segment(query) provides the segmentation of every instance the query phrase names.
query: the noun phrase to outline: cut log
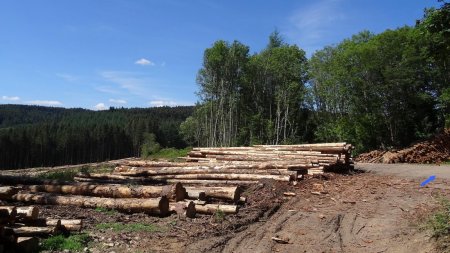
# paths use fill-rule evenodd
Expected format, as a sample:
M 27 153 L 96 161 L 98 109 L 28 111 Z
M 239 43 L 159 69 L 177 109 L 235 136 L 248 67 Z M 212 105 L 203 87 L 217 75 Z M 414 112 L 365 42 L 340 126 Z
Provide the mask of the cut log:
M 21 221 L 32 221 L 38 219 L 39 213 L 39 208 L 36 206 L 26 206 L 24 207 L 17 207 L 17 219 Z
M 146 176 L 150 177 L 160 175 L 169 175 L 192 174 L 249 174 L 272 175 L 294 175 L 292 172 L 287 170 L 287 166 L 283 169 L 284 168 L 276 169 L 267 169 L 274 166 L 269 164 L 266 168 L 256 165 L 229 165 L 227 166 L 204 166 L 178 167 L 150 168 L 146 167 L 142 167 L 133 169 L 123 172 L 116 172 L 115 175 L 130 176 Z
M 206 200 L 206 194 L 204 190 L 191 188 L 190 189 L 189 191 L 186 187 L 186 194 L 187 192 L 186 198 L 191 199 Z
M 154 215 L 165 216 L 168 214 L 169 206 L 168 198 L 164 196 L 159 198 L 142 199 L 134 198 L 119 199 L 109 198 L 78 196 L 65 196 L 46 193 L 27 193 L 21 192 L 11 197 L 17 201 L 28 202 L 40 204 L 65 205 L 69 205 L 91 208 L 95 208 L 99 207 L 134 213 L 137 212 L 143 212 Z
M 81 195 L 102 197 L 115 198 L 155 198 L 163 196 L 166 196 L 170 199 L 176 201 L 180 201 L 184 199 L 186 192 L 183 186 L 179 183 L 174 185 L 158 186 L 131 186 L 109 185 L 95 185 L 91 184 L 71 185 L 32 185 L 23 188 L 31 192 L 44 192 L 62 194 L 66 194 Z
M 207 197 L 216 198 L 234 201 L 235 202 L 239 201 L 240 195 L 242 191 L 241 191 L 240 187 L 235 186 L 237 187 L 186 187 L 186 191 L 188 194 L 188 196 L 194 195 L 198 192 L 204 192 L 206 196 Z
M 58 222 L 61 224 L 62 228 L 66 230 L 67 231 L 77 232 L 81 231 L 82 225 L 83 223 L 81 219 L 74 219 L 70 220 L 62 219 L 63 220 L 55 219 L 46 219 L 46 225 L 49 226 L 55 226 L 59 223 Z
M 225 205 L 211 204 L 208 204 L 204 205 L 196 205 L 196 209 L 197 213 L 204 214 L 213 214 L 219 211 L 220 209 L 223 213 L 228 214 L 236 214 L 238 211 L 238 206 L 234 205 Z
M 23 227 L 13 228 L 13 233 L 19 237 L 41 236 L 43 236 L 54 235 L 60 233 L 60 228 L 56 227 L 29 227 L 25 226 Z
M 16 252 L 27 253 L 31 253 L 38 252 L 39 248 L 39 239 L 35 237 L 18 237 L 17 240 L 16 248 Z
M 7 200 L 11 199 L 11 197 L 19 191 L 16 187 L 8 186 L 4 186 L 0 187 L 0 199 L 3 200 Z
M 191 185 L 189 184 L 198 185 L 196 184 L 203 185 L 245 185 L 256 184 L 260 182 L 258 181 L 251 181 L 231 180 L 193 180 L 173 179 L 169 179 L 168 178 L 167 183 L 181 183 L 184 185 Z
M 177 215 L 181 216 L 182 217 L 195 218 L 196 214 L 196 206 L 194 202 L 192 201 L 187 201 L 185 202 L 181 202 L 169 203 L 170 209 L 170 211 L 177 213 Z
M 180 175 L 171 175 L 151 176 L 152 179 L 164 180 L 169 179 L 183 179 L 206 180 L 234 180 L 253 181 L 257 181 L 263 179 L 272 179 L 278 181 L 283 181 L 288 182 L 291 180 L 291 176 L 277 175 L 270 175 L 248 174 L 182 174 Z

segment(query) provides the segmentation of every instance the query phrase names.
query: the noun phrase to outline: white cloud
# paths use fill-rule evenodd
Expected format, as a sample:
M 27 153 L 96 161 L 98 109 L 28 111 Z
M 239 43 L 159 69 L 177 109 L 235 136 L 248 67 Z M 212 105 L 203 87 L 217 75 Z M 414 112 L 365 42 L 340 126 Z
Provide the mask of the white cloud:
M 25 102 L 32 105 L 49 106 L 60 106 L 63 104 L 59 101 L 47 100 L 35 100 L 31 101 Z
M 105 93 L 115 94 L 119 94 L 120 92 L 109 86 L 99 86 L 95 87 L 95 90 Z
M 149 105 L 154 107 L 171 106 L 175 106 L 179 105 L 174 101 L 166 100 L 153 100 L 149 102 Z
M 64 73 L 57 73 L 56 76 L 61 78 L 69 82 L 73 82 L 77 80 L 78 80 L 78 76 L 77 78 L 76 76 Z
M 11 101 L 17 101 L 21 99 L 17 96 L 11 96 L 13 97 L 6 96 L 2 96 L 2 100 Z
M 145 86 L 146 82 L 143 78 L 138 77 L 137 78 L 135 73 L 116 71 L 104 71 L 99 74 L 103 77 L 103 78 L 120 86 L 120 88 L 126 89 L 130 92 L 136 94 L 140 94 L 145 93 L 142 87 Z
M 142 58 L 138 60 L 134 63 L 136 64 L 145 66 L 144 65 L 154 66 L 156 64 L 151 61 L 144 58 Z
M 99 103 L 93 107 L 95 108 L 93 109 L 98 110 L 106 110 L 108 109 L 106 105 L 103 103 Z
M 342 10 L 340 3 L 343 0 L 320 0 L 314 2 L 308 6 L 304 7 L 293 12 L 288 21 L 289 23 L 288 27 L 284 31 L 290 39 L 294 40 L 297 43 L 309 53 L 321 48 L 324 44 L 324 40 L 326 40 L 339 32 L 338 28 L 347 17 Z
M 109 102 L 119 104 L 126 104 L 127 102 L 126 100 L 120 99 L 109 99 Z

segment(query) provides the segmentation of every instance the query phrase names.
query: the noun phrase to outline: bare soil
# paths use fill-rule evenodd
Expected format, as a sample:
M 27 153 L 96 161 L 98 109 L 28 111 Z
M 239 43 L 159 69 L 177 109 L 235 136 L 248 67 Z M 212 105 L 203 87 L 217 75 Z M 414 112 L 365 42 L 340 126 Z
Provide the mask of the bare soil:
M 87 251 L 94 252 L 437 252 L 435 244 L 428 231 L 422 228 L 425 219 L 436 206 L 438 196 L 450 196 L 450 190 L 445 179 L 439 179 L 424 187 L 420 187 L 421 179 L 415 179 L 369 173 L 358 173 L 351 175 L 340 175 L 331 173 L 302 180 L 295 186 L 269 180 L 263 182 L 248 189 L 244 194 L 248 199 L 248 203 L 235 215 L 226 216 L 223 220 L 213 216 L 200 216 L 194 219 L 181 219 L 174 215 L 164 218 L 153 217 L 143 214 L 126 214 L 115 212 L 100 212 L 96 210 L 61 206 L 42 206 L 43 217 L 82 218 L 85 222 L 84 231 L 90 234 L 93 240 Z M 115 231 L 111 229 L 100 229 L 96 226 L 102 223 L 140 224 L 153 224 L 157 231 L 153 232 L 135 231 Z M 291 197 L 283 196 L 283 192 L 295 192 L 297 196 Z M 274 241 L 273 237 L 279 238 L 281 243 Z

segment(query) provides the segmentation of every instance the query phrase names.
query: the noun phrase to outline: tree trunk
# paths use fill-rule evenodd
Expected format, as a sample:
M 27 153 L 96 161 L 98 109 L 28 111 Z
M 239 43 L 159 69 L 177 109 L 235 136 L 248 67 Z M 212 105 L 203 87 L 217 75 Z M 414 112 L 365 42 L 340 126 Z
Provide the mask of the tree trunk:
M 205 196 L 208 197 L 223 199 L 230 200 L 234 202 L 238 202 L 240 198 L 241 191 L 240 187 L 235 186 L 237 187 L 186 187 L 186 191 L 189 197 L 193 196 L 197 196 L 196 194 L 197 192 L 201 192 L 205 193 Z M 198 198 L 198 199 L 203 200 L 205 199 L 202 199 Z
M 178 216 L 181 217 L 195 218 L 196 214 L 196 206 L 193 201 L 189 201 L 185 202 L 173 202 L 169 203 L 170 209 L 170 211 L 177 213 Z
M 35 193 L 19 193 L 11 197 L 17 201 L 28 202 L 40 204 L 65 205 L 69 205 L 91 208 L 95 208 L 99 207 L 118 210 L 120 211 L 134 213 L 139 212 L 143 212 L 154 215 L 165 216 L 168 214 L 169 208 L 169 203 L 167 197 L 164 196 L 159 198 L 145 199 L 130 198 L 124 199 L 103 198 L 97 197 L 75 196 L 66 196 L 44 193 L 39 194 Z
M 184 199 L 186 192 L 183 186 L 179 183 L 174 185 L 156 186 L 129 186 L 107 185 L 81 184 L 82 185 L 33 185 L 23 188 L 31 192 L 43 192 L 63 194 L 81 195 L 102 197 L 115 198 L 155 198 L 163 196 L 166 196 L 170 199 L 176 201 L 180 201 Z
M 204 214 L 214 214 L 220 210 L 221 211 L 225 214 L 236 214 L 238 211 L 238 206 L 234 205 L 228 205 L 210 204 L 206 204 L 204 205 L 197 205 L 195 206 L 197 213 Z

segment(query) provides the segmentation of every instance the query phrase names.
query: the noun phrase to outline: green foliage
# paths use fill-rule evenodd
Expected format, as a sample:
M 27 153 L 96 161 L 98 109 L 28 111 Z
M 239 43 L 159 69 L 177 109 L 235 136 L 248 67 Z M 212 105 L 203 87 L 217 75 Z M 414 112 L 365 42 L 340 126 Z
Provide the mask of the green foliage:
M 170 161 L 173 161 L 180 157 L 184 157 L 193 149 L 189 147 L 186 148 L 182 149 L 168 148 L 162 149 L 155 153 L 149 156 L 151 157 L 148 158 L 155 159 L 166 159 Z
M 222 223 L 223 222 L 225 218 L 225 214 L 221 209 L 217 209 L 216 212 L 215 211 L 213 218 L 214 216 L 214 222 L 218 223 Z
M 80 172 L 85 173 L 90 173 L 94 172 L 99 173 L 111 172 L 114 168 L 105 166 L 101 167 L 97 167 L 81 166 L 83 167 L 67 168 L 63 168 L 56 171 L 52 171 L 41 174 L 40 174 L 36 177 L 43 179 L 54 180 L 69 181 L 74 181 L 74 177 Z
M 438 238 L 441 237 L 446 236 L 450 236 L 450 200 L 442 197 L 440 200 L 440 209 L 432 215 L 428 221 L 427 226 L 428 228 L 432 230 L 433 234 L 433 236 Z
M 155 134 L 151 133 L 145 133 L 143 139 L 143 143 L 141 146 L 141 158 L 146 159 L 150 157 L 150 155 L 157 153 L 160 149 L 161 148 L 159 143 L 156 141 L 156 137 Z
M 63 251 L 67 250 L 73 252 L 78 252 L 83 250 L 88 244 L 91 239 L 88 234 L 83 233 L 79 234 L 76 234 L 66 237 L 62 235 L 53 236 L 46 239 L 43 239 L 40 246 L 41 250 L 59 251 Z
M 101 223 L 96 225 L 96 229 L 111 230 L 117 232 L 157 232 L 162 231 L 162 228 L 156 225 L 152 224 L 132 223 L 125 224 L 116 222 L 118 223 Z
M 144 133 L 155 133 L 156 141 L 163 147 L 183 148 L 187 146 L 179 134 L 179 125 L 193 112 L 193 107 L 164 107 L 141 109 L 113 109 L 105 111 L 92 111 L 81 109 L 71 109 L 18 105 L 0 105 L 0 156 L 0 169 L 10 169 L 30 167 L 51 166 L 97 162 L 133 156 L 139 156 L 144 138 Z

